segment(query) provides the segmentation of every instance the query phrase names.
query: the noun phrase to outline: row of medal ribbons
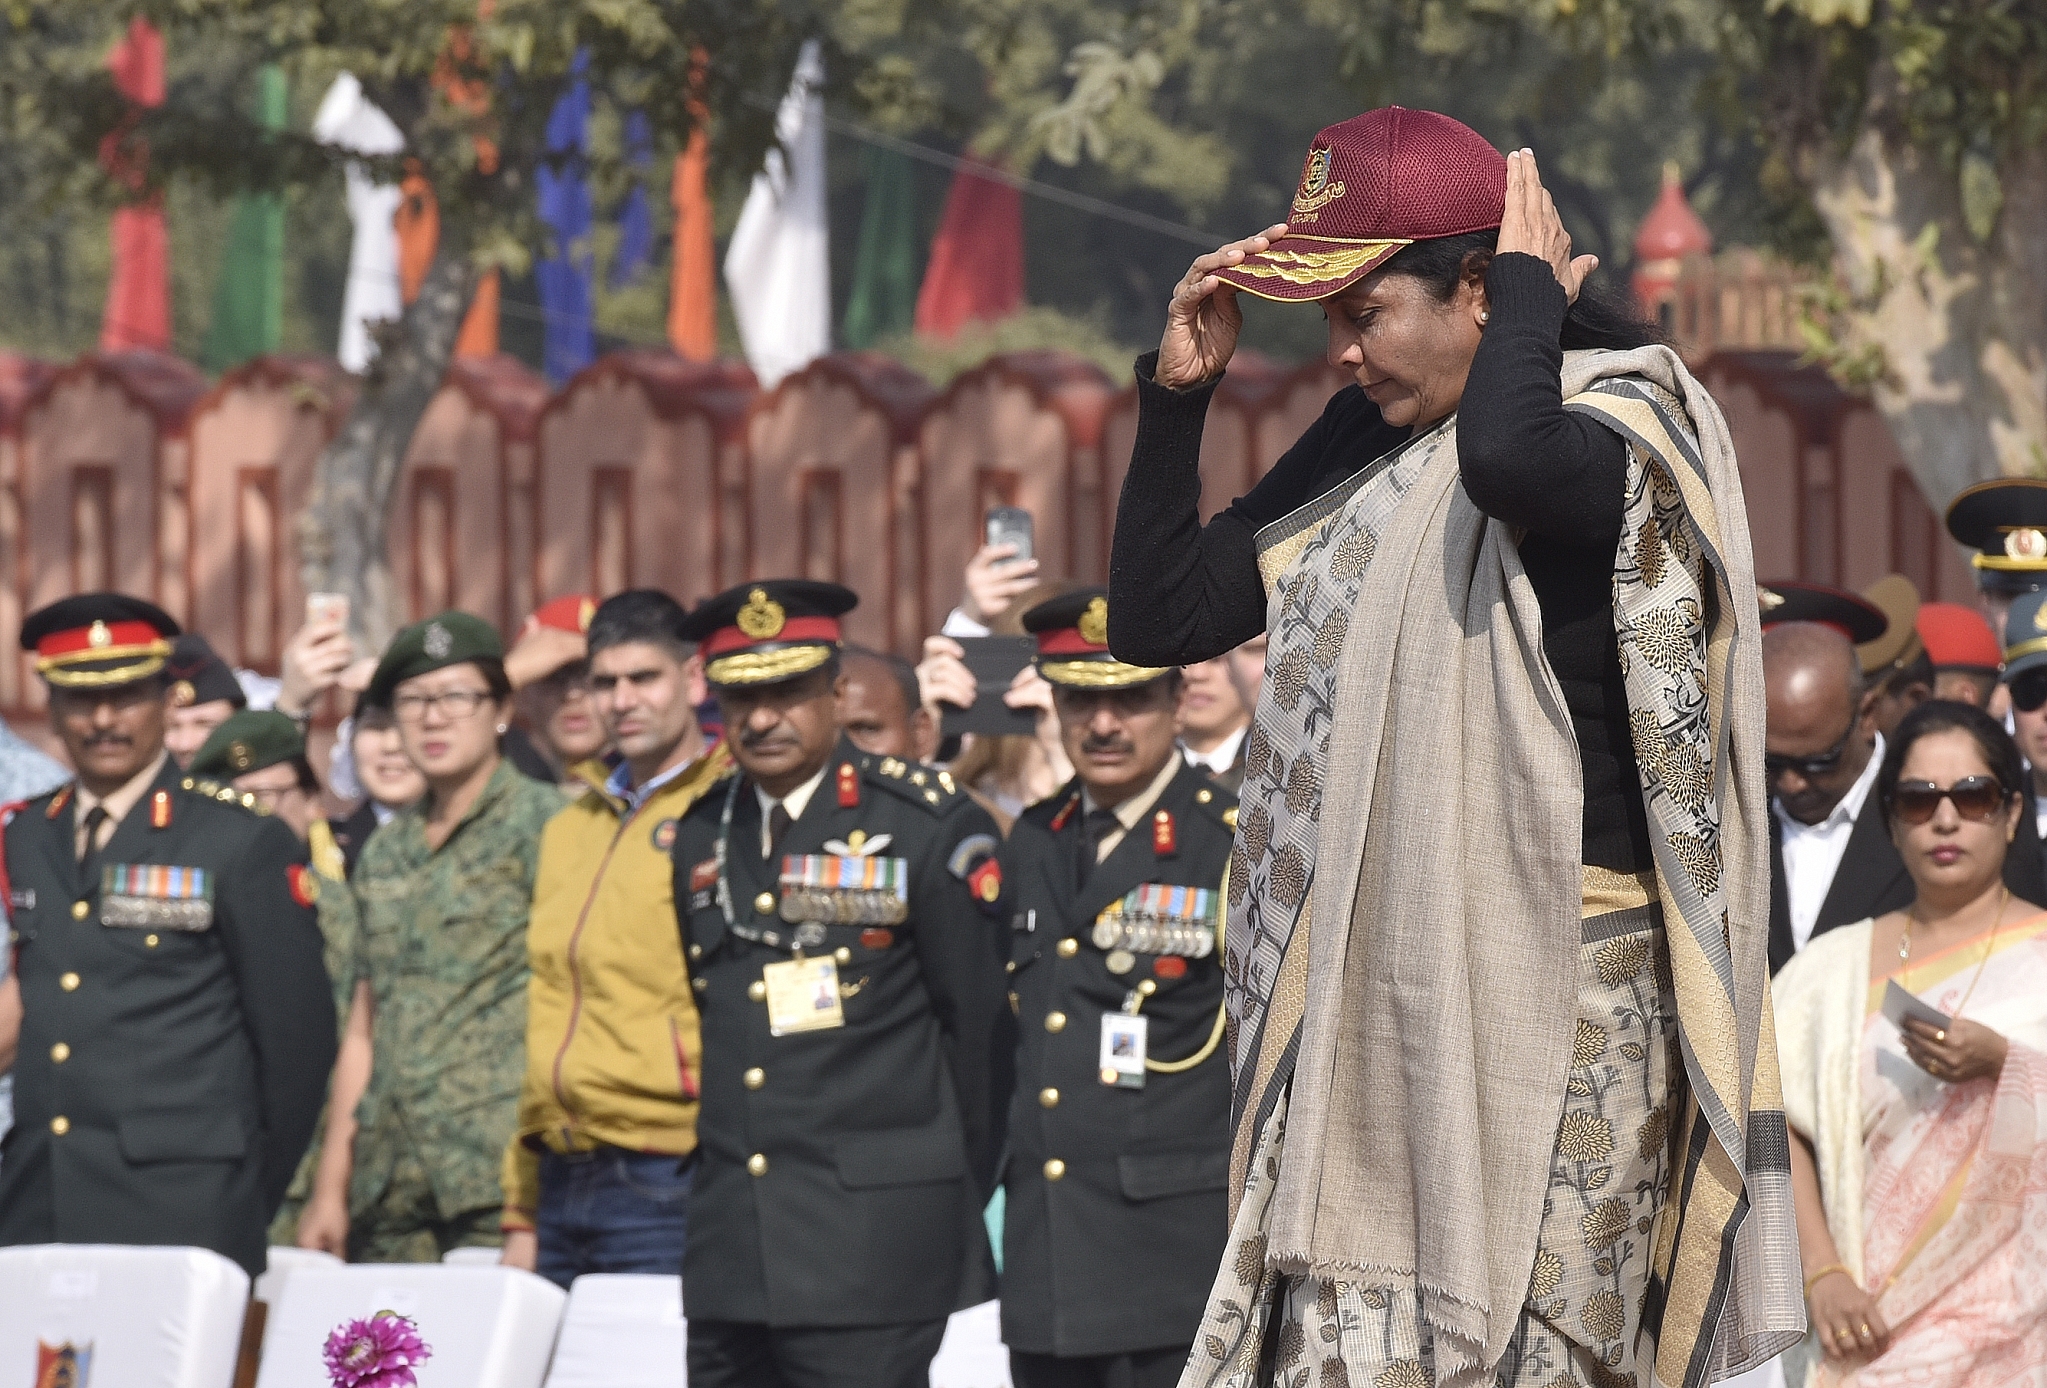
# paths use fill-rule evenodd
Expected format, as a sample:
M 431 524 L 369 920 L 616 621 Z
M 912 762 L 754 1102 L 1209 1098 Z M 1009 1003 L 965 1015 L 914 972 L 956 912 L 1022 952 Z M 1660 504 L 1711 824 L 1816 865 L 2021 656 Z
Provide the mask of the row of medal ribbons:
M 1219 894 L 1215 889 L 1144 883 L 1099 915 L 1091 932 L 1091 941 L 1098 949 L 1204 958 L 1214 951 Z
M 907 920 L 908 860 L 882 856 L 786 855 L 780 879 L 781 893 L 778 913 L 784 921 L 847 925 L 897 925 Z

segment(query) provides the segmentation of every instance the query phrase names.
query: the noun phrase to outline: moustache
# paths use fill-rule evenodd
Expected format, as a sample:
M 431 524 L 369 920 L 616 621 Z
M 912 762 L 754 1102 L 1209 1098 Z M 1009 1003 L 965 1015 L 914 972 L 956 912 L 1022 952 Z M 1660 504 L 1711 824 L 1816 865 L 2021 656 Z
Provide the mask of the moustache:
M 1133 750 L 1132 744 L 1126 739 L 1119 736 L 1102 738 L 1090 736 L 1084 739 L 1082 746 L 1083 752 L 1088 754 L 1127 753 Z
M 133 739 L 126 735 L 110 732 L 92 734 L 85 739 L 83 745 L 88 748 L 115 747 L 126 747 L 132 745 Z
M 764 744 L 789 740 L 780 729 L 772 729 L 764 731 L 744 730 L 739 732 L 738 741 L 740 746 L 749 750 L 753 750 Z

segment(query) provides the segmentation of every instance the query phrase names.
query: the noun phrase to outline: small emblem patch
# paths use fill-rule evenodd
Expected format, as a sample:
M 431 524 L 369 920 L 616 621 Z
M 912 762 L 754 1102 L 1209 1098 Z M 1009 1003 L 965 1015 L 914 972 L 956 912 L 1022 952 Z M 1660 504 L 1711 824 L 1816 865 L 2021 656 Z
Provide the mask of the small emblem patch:
M 713 888 L 718 880 L 718 861 L 714 858 L 701 861 L 691 868 L 690 884 L 692 891 L 701 891 Z
M 654 826 L 651 836 L 652 845 L 659 851 L 665 853 L 671 850 L 675 842 L 678 831 L 678 821 L 673 817 L 661 821 Z
M 425 652 L 430 658 L 437 660 L 446 658 L 452 650 L 453 642 L 451 633 L 438 621 L 429 624 L 422 640 L 422 646 Z
M 311 907 L 315 905 L 319 896 L 319 886 L 315 875 L 307 865 L 291 864 L 285 869 L 292 897 L 300 906 Z

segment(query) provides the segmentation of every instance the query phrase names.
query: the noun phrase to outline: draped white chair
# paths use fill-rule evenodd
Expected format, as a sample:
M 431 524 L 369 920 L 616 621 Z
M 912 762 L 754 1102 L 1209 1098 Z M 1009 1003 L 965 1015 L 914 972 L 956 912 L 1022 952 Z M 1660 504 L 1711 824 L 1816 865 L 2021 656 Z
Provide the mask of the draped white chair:
M 678 1388 L 685 1380 L 686 1326 L 679 1275 L 627 1274 L 587 1274 L 574 1279 L 546 1388 Z
M 70 1347 L 82 1364 L 77 1381 L 134 1388 L 225 1388 L 233 1379 L 251 1280 L 239 1266 L 216 1253 L 199 1248 L 53 1244 L 0 1248 L 0 1359 L 8 1384 L 34 1382 L 41 1356 Z
M 511 1268 L 432 1264 L 356 1264 L 293 1271 L 273 1308 L 257 1388 L 329 1388 L 321 1351 L 329 1334 L 342 1323 L 387 1309 L 412 1318 L 433 1356 L 419 1372 L 420 1388 L 541 1388 L 567 1294 L 534 1274 Z

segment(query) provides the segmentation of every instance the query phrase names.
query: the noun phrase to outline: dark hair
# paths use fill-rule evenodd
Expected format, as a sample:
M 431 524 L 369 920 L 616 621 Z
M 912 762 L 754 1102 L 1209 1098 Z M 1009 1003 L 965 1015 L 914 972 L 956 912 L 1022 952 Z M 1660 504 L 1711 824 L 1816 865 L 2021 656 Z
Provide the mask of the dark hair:
M 1388 260 L 1380 273 L 1418 278 L 1438 301 L 1448 303 L 1468 274 L 1484 275 L 1496 251 L 1499 227 L 1455 236 L 1419 240 L 1401 250 Z M 1570 308 L 1560 332 L 1560 345 L 1567 350 L 1586 348 L 1632 349 L 1665 341 L 1658 327 L 1641 318 L 1625 299 L 1608 290 L 1601 281 L 1588 279 Z
M 842 660 L 868 660 L 882 665 L 903 696 L 906 715 L 914 716 L 921 705 L 921 693 L 915 668 L 910 662 L 901 656 L 856 645 L 845 645 L 841 651 Z
M 1920 704 L 1902 719 L 1888 742 L 1875 787 L 1887 829 L 1890 824 L 1893 799 L 1905 761 L 1914 743 L 1928 735 L 1960 730 L 1971 737 L 2008 799 L 2021 794 L 2024 772 L 2020 751 L 2001 723 L 1976 706 L 1956 701 L 1935 699 Z
M 587 631 L 587 649 L 592 657 L 602 650 L 629 643 L 642 642 L 662 648 L 679 659 L 687 659 L 695 647 L 679 634 L 685 619 L 685 610 L 672 596 L 658 589 L 625 590 L 605 600 L 596 608 Z
M 469 661 L 485 679 L 490 695 L 495 702 L 503 703 L 511 697 L 513 690 L 501 657 L 489 656 L 479 656 Z
M 298 789 L 309 795 L 318 795 L 321 791 L 322 787 L 306 756 L 302 754 L 289 759 L 288 763 L 296 773 Z
M 1922 649 L 1916 657 L 1886 677 L 1880 688 L 1886 695 L 1895 695 L 1915 684 L 1922 684 L 1930 690 L 1935 683 L 1935 670 L 1928 654 Z

